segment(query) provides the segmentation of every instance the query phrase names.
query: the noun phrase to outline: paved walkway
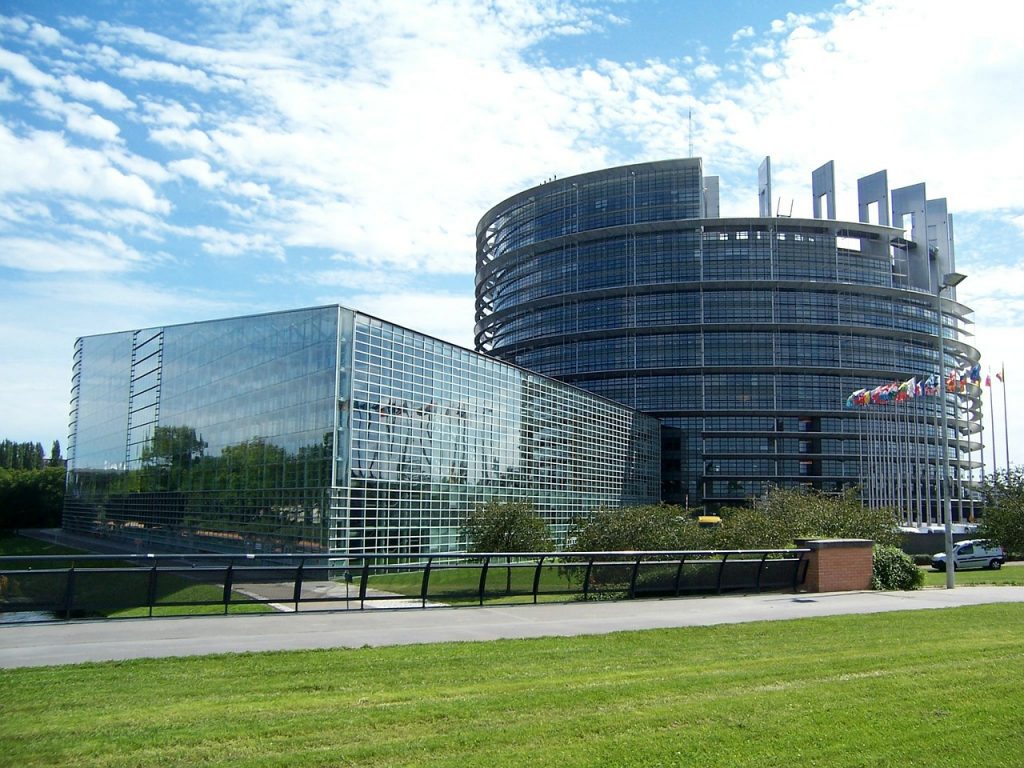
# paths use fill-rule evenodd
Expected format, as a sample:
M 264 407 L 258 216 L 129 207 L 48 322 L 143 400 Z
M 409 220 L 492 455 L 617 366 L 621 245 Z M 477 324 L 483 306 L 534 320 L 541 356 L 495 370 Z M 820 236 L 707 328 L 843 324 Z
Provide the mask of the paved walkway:
M 415 610 L 314 612 L 73 622 L 48 624 L 0 625 L 0 669 L 151 657 L 186 656 L 226 653 L 376 646 L 550 636 L 575 636 L 634 630 L 804 618 L 833 615 L 942 608 L 991 603 L 1024 603 L 1024 587 L 976 587 L 949 590 L 932 588 L 913 592 L 855 592 L 812 594 L 783 594 L 488 607 L 435 608 Z

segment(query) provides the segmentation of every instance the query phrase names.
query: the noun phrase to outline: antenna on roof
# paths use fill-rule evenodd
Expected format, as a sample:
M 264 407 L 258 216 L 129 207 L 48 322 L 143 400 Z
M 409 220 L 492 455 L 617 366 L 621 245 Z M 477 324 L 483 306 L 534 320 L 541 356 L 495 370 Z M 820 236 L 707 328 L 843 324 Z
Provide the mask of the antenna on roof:
M 692 108 L 688 110 L 688 157 L 691 158 L 693 157 L 692 128 Z

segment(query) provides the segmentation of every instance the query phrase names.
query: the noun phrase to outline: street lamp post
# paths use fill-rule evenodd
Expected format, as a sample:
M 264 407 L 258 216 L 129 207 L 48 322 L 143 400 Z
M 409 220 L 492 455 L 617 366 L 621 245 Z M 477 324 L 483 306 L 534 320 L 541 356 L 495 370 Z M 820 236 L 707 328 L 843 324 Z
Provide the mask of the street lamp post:
M 946 273 L 936 292 L 936 306 L 938 329 L 939 375 L 941 419 L 941 432 L 942 492 L 939 497 L 943 500 L 944 532 L 946 560 L 946 589 L 955 588 L 955 570 L 953 557 L 951 488 L 949 472 L 949 460 L 947 448 L 948 430 L 947 397 L 945 358 L 945 346 L 943 329 L 942 298 L 943 290 L 954 287 L 964 280 L 966 276 L 959 273 Z

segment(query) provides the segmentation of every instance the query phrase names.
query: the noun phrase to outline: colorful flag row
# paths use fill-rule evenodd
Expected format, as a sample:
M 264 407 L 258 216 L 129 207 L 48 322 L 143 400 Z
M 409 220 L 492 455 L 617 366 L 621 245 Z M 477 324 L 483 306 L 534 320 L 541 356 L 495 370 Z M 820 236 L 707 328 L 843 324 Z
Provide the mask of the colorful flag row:
M 933 374 L 925 378 L 914 377 L 902 382 L 896 381 L 878 386 L 872 389 L 858 389 L 849 395 L 845 403 L 848 408 L 873 404 L 901 403 L 917 397 L 937 395 L 940 390 L 939 375 Z M 981 385 L 981 371 L 979 362 L 959 369 L 952 369 L 946 378 L 945 385 L 946 391 L 952 393 L 966 393 L 968 383 Z M 990 387 L 990 381 L 985 383 Z
M 968 383 L 979 385 L 981 384 L 981 375 L 980 362 L 960 369 L 952 369 L 947 376 L 946 383 L 946 391 L 952 393 L 965 393 Z

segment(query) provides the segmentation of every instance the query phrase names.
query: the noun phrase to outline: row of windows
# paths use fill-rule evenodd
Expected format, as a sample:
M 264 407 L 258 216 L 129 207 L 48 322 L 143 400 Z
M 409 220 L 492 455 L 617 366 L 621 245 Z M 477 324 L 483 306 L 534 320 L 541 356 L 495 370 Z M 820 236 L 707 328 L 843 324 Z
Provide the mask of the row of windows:
M 567 181 L 548 184 L 536 190 L 527 198 L 518 197 L 497 212 L 484 228 L 493 235 L 486 246 L 497 254 L 542 240 L 570 233 L 631 223 L 700 218 L 702 205 L 701 178 L 699 166 L 682 168 L 634 172 L 623 170 L 617 178 L 603 174 L 598 177 L 578 177 L 575 182 Z
M 704 366 L 809 366 L 826 368 L 851 367 L 918 371 L 924 373 L 937 370 L 937 351 L 929 345 L 874 337 L 845 336 L 817 333 L 747 331 L 743 332 L 708 331 L 703 333 L 669 333 L 580 340 L 534 348 L 518 354 L 519 363 L 535 371 L 560 376 L 605 371 Z
M 870 262 L 845 267 L 832 256 L 821 257 L 815 254 L 776 254 L 771 258 L 744 251 L 690 253 L 677 251 L 654 254 L 632 249 L 628 241 L 610 239 L 597 243 L 589 243 L 557 254 L 562 257 L 561 263 L 545 264 L 549 259 L 526 256 L 504 271 L 500 281 L 482 286 L 479 298 L 496 312 L 539 299 L 590 290 L 661 284 L 667 282 L 696 282 L 716 280 L 742 281 L 755 280 L 813 280 L 901 288 L 901 283 L 890 278 L 880 279 L 877 264 Z
M 927 300 L 908 296 L 895 301 L 891 299 L 834 292 L 767 290 L 697 290 L 596 298 L 525 311 L 502 320 L 496 325 L 493 346 L 496 352 L 507 345 L 530 339 L 597 330 L 677 324 L 718 323 L 800 323 L 890 329 L 931 334 L 936 332 L 936 317 Z

